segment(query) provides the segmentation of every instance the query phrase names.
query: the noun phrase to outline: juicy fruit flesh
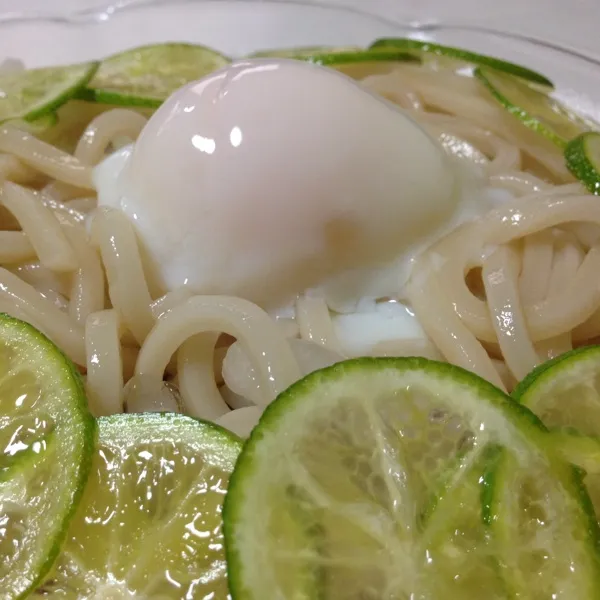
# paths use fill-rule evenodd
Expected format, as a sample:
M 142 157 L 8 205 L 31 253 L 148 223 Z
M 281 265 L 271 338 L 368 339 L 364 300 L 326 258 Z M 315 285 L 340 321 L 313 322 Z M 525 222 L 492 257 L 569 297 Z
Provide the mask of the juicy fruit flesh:
M 35 376 L 30 370 L 16 370 L 12 364 L 11 358 L 12 352 L 7 346 L 0 346 L 0 375 L 0 396 L 0 429 L 0 481 L 9 476 L 9 471 L 31 452 L 37 450 L 45 438 L 52 430 L 52 422 L 49 417 L 37 414 L 30 414 L 42 398 L 42 389 Z
M 557 441 L 557 445 L 574 444 L 573 450 L 569 452 L 568 459 L 584 470 L 584 482 L 597 516 L 600 515 L 600 468 L 597 463 L 600 446 L 600 373 L 598 366 L 600 359 L 600 348 L 590 347 L 580 351 L 577 355 L 551 366 L 537 378 L 533 379 L 529 385 L 523 392 L 520 400 L 537 415 L 549 428 L 557 431 L 562 435 Z M 581 443 L 587 441 L 581 436 L 592 436 L 585 446 L 593 445 L 593 453 L 590 457 Z
M 95 431 L 95 423 L 87 410 L 82 381 L 73 364 L 44 336 L 28 324 L 5 315 L 0 315 L 0 452 L 0 600 L 9 600 L 27 597 L 48 572 L 59 550 L 71 515 L 87 475 Z
M 156 100 L 157 105 L 182 86 L 228 64 L 229 60 L 223 56 L 207 48 L 185 44 L 170 44 L 147 46 L 127 51 L 109 58 L 104 61 L 89 87 L 103 92 Z
M 54 67 L 0 74 L 0 88 L 3 92 L 0 96 L 0 122 L 16 118 L 23 118 L 32 119 L 49 114 L 53 108 L 63 103 L 76 92 L 79 87 L 85 84 L 97 67 L 97 63 L 86 63 L 64 67 Z
M 335 565 L 322 564 L 322 577 L 326 582 L 327 598 L 359 598 L 363 599 L 429 597 L 443 589 L 450 593 L 452 584 L 456 593 L 475 593 L 483 587 L 492 599 L 497 593 L 491 586 L 496 578 L 485 566 L 485 533 L 478 518 L 478 491 L 470 493 L 477 503 L 469 505 L 468 512 L 457 511 L 445 525 L 446 536 L 439 536 L 430 544 L 422 545 L 428 537 L 427 525 L 422 523 L 420 507 L 425 506 L 458 452 L 465 452 L 465 463 L 472 463 L 481 452 L 473 443 L 464 419 L 428 405 L 428 397 L 417 392 L 410 399 L 382 399 L 380 410 L 366 411 L 344 399 L 331 417 L 335 424 L 314 422 L 310 425 L 311 435 L 300 444 L 299 462 L 311 477 L 294 483 L 308 496 L 300 504 L 303 513 L 322 525 L 321 553 L 327 556 L 335 556 Z M 322 516 L 323 504 L 340 506 Z M 457 496 L 465 484 L 461 481 L 455 484 Z M 327 441 L 327 454 L 322 450 L 325 437 Z
M 59 563 L 54 573 L 36 593 L 42 595 L 77 600 L 81 598 L 212 598 L 216 600 L 227 597 L 226 572 L 221 525 L 221 504 L 226 490 L 227 474 L 221 469 L 204 461 L 197 451 L 166 441 L 143 444 L 107 443 L 105 439 L 95 456 L 90 477 L 79 510 L 71 524 Z
M 322 597 L 328 600 L 417 600 L 490 598 L 506 599 L 513 590 L 535 600 L 582 592 L 578 597 L 591 598 L 590 583 L 596 584 L 597 566 L 586 511 L 571 480 L 571 470 L 557 475 L 544 446 L 544 434 L 536 420 L 498 391 L 474 381 L 469 387 L 451 377 L 411 378 L 393 385 L 384 373 L 366 377 L 369 363 L 363 360 L 353 362 L 355 372 L 345 385 L 335 379 L 349 363 L 323 371 L 312 395 L 307 382 L 294 395 L 294 387 L 268 409 L 240 459 L 225 507 L 233 591 L 257 598 L 271 589 L 285 597 L 300 589 L 308 597 Z M 484 520 L 482 496 L 494 485 L 486 481 L 489 451 L 497 446 L 505 448 L 519 477 L 506 490 L 514 502 L 504 502 L 501 526 L 509 531 L 516 525 L 524 529 L 516 549 L 501 535 L 494 536 Z M 500 568 L 500 558 L 512 550 L 521 560 L 517 581 Z M 530 488 L 520 484 L 534 471 L 540 485 Z M 548 551 L 550 565 L 538 562 L 541 550 Z M 441 373 L 455 368 L 435 366 Z M 548 543 L 538 548 L 539 535 Z M 253 550 L 261 539 L 261 550 Z
M 35 507 L 44 484 L 44 479 L 48 462 L 56 458 L 48 442 L 55 426 L 51 416 L 38 409 L 44 399 L 41 386 L 32 370 L 20 367 L 19 353 L 5 344 L 0 343 L 0 481 L 0 558 L 0 584 L 4 581 L 17 561 L 26 560 L 24 556 L 35 532 L 37 518 Z
M 560 427 L 573 428 L 585 435 L 600 435 L 600 371 L 597 366 L 600 359 L 600 353 L 595 349 L 591 349 L 582 356 L 589 354 L 590 358 L 581 360 L 569 360 L 568 366 L 559 364 L 550 371 L 542 374 L 539 382 L 534 382 L 536 387 L 524 395 L 523 402 L 550 428 Z
M 499 481 L 496 492 L 502 496 L 500 507 L 492 527 L 500 543 L 499 563 L 506 574 L 509 589 L 517 595 L 525 590 L 530 591 L 529 597 L 537 599 L 554 598 L 595 598 L 597 589 L 597 556 L 589 552 L 591 544 L 580 544 L 582 532 L 594 537 L 589 528 L 592 523 L 573 515 L 573 504 L 579 500 L 575 495 L 565 495 L 558 477 L 548 477 L 548 465 L 543 462 L 534 461 L 524 470 L 513 457 L 504 455 L 504 462 L 497 476 Z M 552 466 L 552 471 L 571 470 L 570 466 L 560 462 Z M 512 493 L 516 488 L 520 494 Z

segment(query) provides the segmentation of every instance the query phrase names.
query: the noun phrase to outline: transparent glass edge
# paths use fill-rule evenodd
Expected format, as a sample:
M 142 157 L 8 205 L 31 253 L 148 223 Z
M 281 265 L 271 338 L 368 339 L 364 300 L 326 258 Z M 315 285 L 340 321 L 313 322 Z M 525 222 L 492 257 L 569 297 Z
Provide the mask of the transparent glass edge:
M 600 67 L 600 56 L 569 44 L 557 43 L 543 36 L 529 34 L 525 31 L 508 31 L 487 26 L 481 23 L 430 18 L 420 18 L 416 15 L 407 11 L 398 0 L 381 0 L 377 2 L 370 2 L 367 9 L 360 0 L 290 0 L 235 0 L 242 3 L 288 4 L 332 9 L 380 20 L 388 25 L 393 25 L 410 37 L 426 37 L 442 30 L 462 31 L 490 35 L 543 46 L 585 61 L 593 66 Z M 122 13 L 151 7 L 166 6 L 172 3 L 183 4 L 198 4 L 207 0 L 119 0 L 112 2 L 102 1 L 80 9 L 56 11 L 12 11 L 0 13 L 0 27 L 26 22 L 54 23 L 75 26 L 79 24 L 110 22 L 111 18 Z
M 11 11 L 0 13 L 0 24 L 9 22 L 30 21 L 48 21 L 77 24 L 77 23 L 95 21 L 100 22 L 107 21 L 114 15 L 121 12 L 151 6 L 166 6 L 176 0 L 117 0 L 116 2 L 99 2 L 81 9 L 51 11 L 39 10 Z M 420 28 L 418 27 L 440 24 L 436 19 L 419 20 L 410 16 L 397 0 L 381 0 L 377 2 L 371 2 L 369 8 L 365 9 L 363 3 L 359 0 L 329 0 L 235 0 L 241 2 L 259 2 L 267 4 L 288 4 L 307 5 L 344 11 L 373 18 L 382 19 L 388 23 L 392 22 L 402 27 Z M 206 0 L 177 0 L 181 4 L 199 3 Z

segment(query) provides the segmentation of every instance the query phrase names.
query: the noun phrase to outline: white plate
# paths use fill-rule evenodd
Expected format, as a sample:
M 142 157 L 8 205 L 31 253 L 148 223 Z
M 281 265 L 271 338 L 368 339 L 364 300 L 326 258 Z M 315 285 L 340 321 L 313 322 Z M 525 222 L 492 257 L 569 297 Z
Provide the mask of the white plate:
M 600 62 L 590 50 L 577 51 L 573 44 L 555 43 L 552 33 L 557 31 L 557 18 L 564 17 L 564 8 L 569 2 L 560 2 L 563 12 L 544 11 L 558 7 L 556 0 L 519 0 L 526 7 L 537 6 L 541 21 L 547 23 L 549 35 L 527 35 L 522 22 L 515 17 L 515 28 L 508 27 L 506 18 L 497 21 L 482 19 L 480 13 L 473 13 L 471 0 L 456 2 L 423 2 L 424 7 L 416 9 L 411 1 L 331 0 L 323 4 L 354 5 L 352 9 L 330 7 L 291 1 L 284 2 L 237 0 L 121 0 L 108 7 L 99 0 L 86 0 L 88 8 L 74 12 L 69 0 L 30 0 L 30 5 L 47 18 L 6 18 L 0 24 L 0 57 L 20 57 L 29 67 L 73 62 L 102 57 L 139 44 L 178 40 L 204 43 L 235 57 L 260 48 L 318 44 L 366 44 L 381 36 L 405 35 L 457 45 L 488 53 L 529 66 L 549 75 L 557 84 L 559 95 L 574 107 L 599 118 L 600 114 L 592 99 L 600 99 Z M 429 15 L 434 9 L 447 16 L 442 25 L 429 18 L 410 21 L 410 16 Z M 591 5 L 590 12 L 577 16 L 579 20 L 594 19 L 596 9 Z M 370 6 L 374 13 L 390 15 L 390 20 L 367 14 Z M 540 22 L 531 20 L 530 16 L 531 31 L 539 31 Z M 456 6 L 456 16 L 450 17 L 448 6 Z M 18 4 L 20 12 L 26 12 L 21 0 Z M 480 0 L 480 6 L 492 6 Z

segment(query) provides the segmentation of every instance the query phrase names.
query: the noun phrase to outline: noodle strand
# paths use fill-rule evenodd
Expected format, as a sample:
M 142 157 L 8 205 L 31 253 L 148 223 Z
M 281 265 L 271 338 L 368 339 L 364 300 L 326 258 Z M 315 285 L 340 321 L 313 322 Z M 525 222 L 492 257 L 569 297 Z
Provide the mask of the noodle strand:
M 123 412 L 123 372 L 119 331 L 119 320 L 117 312 L 111 309 L 90 314 L 87 318 L 85 324 L 85 339 L 87 358 L 87 367 L 86 390 L 91 409 L 95 417 Z
M 300 378 L 300 370 L 289 346 L 269 316 L 255 305 L 243 299 L 219 296 L 195 296 L 183 304 L 174 308 L 157 322 L 143 344 L 136 367 L 136 375 L 150 377 L 156 381 L 160 380 L 170 358 L 186 339 L 198 334 L 209 332 L 222 332 L 237 338 L 256 363 L 268 396 L 263 398 L 263 403 L 268 403 L 278 394 Z

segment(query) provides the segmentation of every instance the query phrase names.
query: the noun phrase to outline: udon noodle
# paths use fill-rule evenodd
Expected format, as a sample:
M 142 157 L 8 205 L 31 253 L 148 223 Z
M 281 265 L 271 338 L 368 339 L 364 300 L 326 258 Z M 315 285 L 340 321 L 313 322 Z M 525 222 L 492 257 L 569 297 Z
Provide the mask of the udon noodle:
M 116 209 L 97 209 L 91 169 L 110 151 L 137 138 L 147 119 L 141 112 L 71 102 L 61 109 L 61 123 L 45 142 L 8 125 L 0 128 L 0 310 L 33 324 L 51 338 L 80 369 L 85 378 L 90 405 L 97 416 L 125 411 L 172 410 L 211 420 L 246 434 L 274 396 L 308 372 L 345 358 L 345 350 L 336 337 L 328 306 L 319 297 L 301 296 L 295 301 L 294 314 L 277 320 L 245 299 L 221 296 L 193 296 L 188 289 L 177 289 L 157 299 L 147 283 L 135 233 L 127 218 Z M 429 340 L 399 339 L 376 344 L 373 355 L 417 355 L 450 362 L 470 370 L 508 391 L 538 363 L 600 337 L 600 202 L 571 179 L 559 149 L 526 128 L 493 102 L 476 79 L 426 68 L 404 65 L 364 77 L 362 84 L 401 106 L 459 159 L 478 164 L 491 187 L 507 190 L 513 197 L 488 214 L 453 231 L 419 257 L 408 286 L 408 300 Z

